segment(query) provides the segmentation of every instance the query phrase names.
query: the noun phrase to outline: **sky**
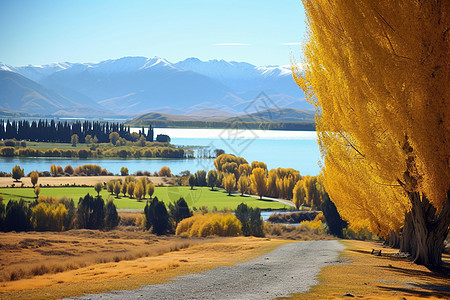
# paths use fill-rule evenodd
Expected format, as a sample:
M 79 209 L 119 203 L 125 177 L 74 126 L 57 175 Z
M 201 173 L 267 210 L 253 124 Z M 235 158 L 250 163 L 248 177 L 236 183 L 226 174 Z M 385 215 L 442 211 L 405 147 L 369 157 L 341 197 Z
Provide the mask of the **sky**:
M 95 62 L 129 56 L 162 57 L 171 62 L 177 62 L 190 57 L 196 57 L 202 60 L 219 59 L 230 61 L 245 61 L 259 66 L 268 65 L 288 65 L 292 55 L 297 61 L 301 61 L 301 43 L 306 39 L 306 28 L 304 11 L 300 0 L 163 0 L 159 1 L 141 0 L 0 0 L 0 62 L 13 66 L 38 65 L 60 62 Z

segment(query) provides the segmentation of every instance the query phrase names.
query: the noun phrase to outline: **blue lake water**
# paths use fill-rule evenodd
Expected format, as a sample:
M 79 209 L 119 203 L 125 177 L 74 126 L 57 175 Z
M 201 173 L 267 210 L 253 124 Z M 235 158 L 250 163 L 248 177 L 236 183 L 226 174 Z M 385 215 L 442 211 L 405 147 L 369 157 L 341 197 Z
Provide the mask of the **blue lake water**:
M 243 157 L 250 163 L 255 160 L 265 162 L 269 169 L 281 167 L 286 168 L 293 168 L 299 170 L 302 175 L 316 175 L 320 173 L 319 162 L 320 154 L 316 138 L 316 132 L 310 131 L 284 131 L 262 130 L 184 129 L 164 128 L 155 128 L 155 134 L 166 134 L 170 136 L 173 144 L 187 146 L 203 146 L 212 149 L 222 149 L 227 153 Z M 164 166 L 168 166 L 174 175 L 186 170 L 193 172 L 203 169 L 205 170 L 214 169 L 213 159 L 87 159 L 45 158 L 0 158 L 0 171 L 11 172 L 12 167 L 17 164 L 24 168 L 25 175 L 34 170 L 43 171 L 50 171 L 50 165 L 55 164 L 64 167 L 69 164 L 73 167 L 89 163 L 98 165 L 116 174 L 120 173 L 120 167 L 126 166 L 131 174 L 139 170 L 152 172 L 160 170 Z

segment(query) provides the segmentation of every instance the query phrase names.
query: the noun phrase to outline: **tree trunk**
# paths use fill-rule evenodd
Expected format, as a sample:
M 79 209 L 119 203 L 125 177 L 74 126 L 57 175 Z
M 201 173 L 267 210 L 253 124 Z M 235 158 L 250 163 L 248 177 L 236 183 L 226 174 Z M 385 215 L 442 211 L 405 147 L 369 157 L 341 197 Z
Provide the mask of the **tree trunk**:
M 412 205 L 411 212 L 412 223 L 414 228 L 415 244 L 411 244 L 411 250 L 415 263 L 424 265 L 431 268 L 436 268 L 442 266 L 442 252 L 444 248 L 444 241 L 449 231 L 450 219 L 450 190 L 447 193 L 447 198 L 440 213 L 436 215 L 436 209 L 429 201 L 426 196 L 417 192 L 407 192 L 407 193 Z
M 408 212 L 405 216 L 405 218 L 404 225 L 402 229 L 402 233 L 400 243 L 400 252 L 405 252 L 410 254 L 414 257 L 416 254 L 416 247 L 417 243 L 415 235 L 414 225 L 412 216 L 411 212 Z
M 399 248 L 400 246 L 400 240 L 399 236 L 395 231 L 391 230 L 389 233 L 389 236 L 387 242 L 388 246 L 392 248 Z

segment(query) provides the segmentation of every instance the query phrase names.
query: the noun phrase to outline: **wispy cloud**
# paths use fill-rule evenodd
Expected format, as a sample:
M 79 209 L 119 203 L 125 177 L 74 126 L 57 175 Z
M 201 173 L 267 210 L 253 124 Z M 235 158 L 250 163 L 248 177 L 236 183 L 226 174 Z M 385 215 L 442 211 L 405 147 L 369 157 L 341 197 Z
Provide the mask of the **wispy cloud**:
M 216 44 L 213 45 L 217 46 L 248 46 L 251 44 L 243 43 L 220 43 Z
M 295 42 L 291 43 L 282 43 L 282 45 L 302 45 L 303 43 L 298 42 Z

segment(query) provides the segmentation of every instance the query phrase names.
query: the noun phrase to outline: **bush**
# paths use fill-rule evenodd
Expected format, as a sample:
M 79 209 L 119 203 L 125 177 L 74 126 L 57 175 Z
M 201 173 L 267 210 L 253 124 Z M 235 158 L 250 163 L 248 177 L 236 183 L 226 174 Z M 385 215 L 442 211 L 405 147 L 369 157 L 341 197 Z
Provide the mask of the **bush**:
M 67 210 L 63 204 L 52 204 L 41 202 L 33 207 L 31 215 L 31 221 L 33 228 L 37 231 L 64 231 L 64 221 L 68 213 Z
M 264 224 L 261 217 L 260 208 L 249 208 L 246 204 L 242 203 L 238 205 L 235 211 L 235 216 L 238 218 L 242 225 L 242 231 L 243 235 L 248 236 L 264 237 Z
M 89 164 L 88 165 L 84 165 L 77 167 L 74 171 L 74 173 L 78 175 L 83 173 L 87 175 L 88 176 L 97 176 L 101 175 L 102 170 L 100 166 L 99 165 L 95 165 Z
M 64 173 L 71 175 L 74 173 L 74 170 L 71 165 L 67 165 L 64 169 Z
M 13 157 L 14 155 L 15 150 L 14 147 L 2 147 L 0 150 L 0 156 L 7 157 Z
M 193 237 L 222 236 L 237 236 L 242 234 L 240 221 L 236 217 L 230 213 L 225 214 L 213 213 L 208 213 L 204 215 L 200 214 L 195 214 L 191 217 L 183 220 L 179 223 L 176 229 L 176 234 L 183 236 Z
M 174 204 L 170 203 L 169 208 L 170 215 L 174 222 L 177 224 L 184 219 L 188 218 L 192 216 L 192 212 L 191 212 L 187 203 L 183 197 L 180 197 Z

